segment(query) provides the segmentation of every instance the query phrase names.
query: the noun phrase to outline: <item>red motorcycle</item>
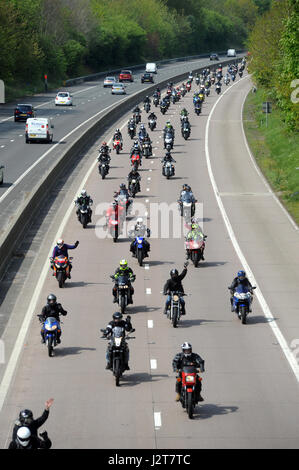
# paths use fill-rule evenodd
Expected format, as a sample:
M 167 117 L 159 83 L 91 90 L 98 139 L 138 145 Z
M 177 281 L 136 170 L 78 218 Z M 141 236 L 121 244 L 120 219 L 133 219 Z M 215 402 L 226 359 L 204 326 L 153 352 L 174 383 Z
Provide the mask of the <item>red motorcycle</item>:
M 138 167 L 141 166 L 141 155 L 138 153 L 134 153 L 131 157 L 131 164 L 135 170 L 138 170 Z
M 182 382 L 180 400 L 182 407 L 186 409 L 189 418 L 192 419 L 195 407 L 198 402 L 198 397 L 196 391 L 196 385 L 197 381 L 201 381 L 203 379 L 197 375 L 197 370 L 195 366 L 191 365 L 187 366 L 184 366 L 179 378 L 178 376 L 177 380 Z
M 195 267 L 198 267 L 199 261 L 202 259 L 205 246 L 205 240 L 208 236 L 204 236 L 203 238 L 200 237 L 195 240 L 188 240 L 185 242 L 185 246 L 188 258 L 192 261 Z
M 172 93 L 172 89 L 170 88 L 168 88 L 166 94 L 167 92 L 167 94 L 169 97 Z
M 186 86 L 187 92 L 190 92 L 191 88 L 191 84 L 189 83 L 187 83 Z
M 121 140 L 119 139 L 115 139 L 113 142 L 113 149 L 117 151 L 116 152 L 118 155 L 119 153 L 123 148 L 123 145 Z
M 59 285 L 59 288 L 62 288 L 66 280 L 69 276 L 70 271 L 69 260 L 73 259 L 72 258 L 72 257 L 68 259 L 68 258 L 62 255 L 61 255 L 54 258 L 50 258 L 53 267 L 53 271 L 54 275 L 56 278 Z

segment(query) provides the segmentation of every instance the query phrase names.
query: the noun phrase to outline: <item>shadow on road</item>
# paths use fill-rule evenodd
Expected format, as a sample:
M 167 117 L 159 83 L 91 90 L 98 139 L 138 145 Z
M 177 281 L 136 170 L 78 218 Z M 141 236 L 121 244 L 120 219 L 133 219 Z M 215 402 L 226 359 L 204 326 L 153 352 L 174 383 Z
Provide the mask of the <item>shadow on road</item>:
M 246 320 L 247 325 L 254 324 L 270 323 L 273 321 L 277 320 L 277 318 L 269 319 L 268 319 L 264 316 L 252 316 L 251 318 L 250 313 L 248 317 L 247 318 L 247 322 Z
M 55 357 L 62 357 L 72 355 L 81 354 L 82 351 L 96 351 L 96 348 L 84 347 L 67 347 L 65 348 L 59 348 L 55 349 Z
M 153 261 L 148 260 L 147 262 L 151 268 L 151 266 L 154 266 L 169 264 L 169 265 L 176 264 L 172 261 L 161 261 L 157 260 Z
M 227 261 L 223 262 L 219 261 L 212 262 L 208 262 L 204 261 L 199 264 L 199 268 L 202 267 L 208 267 L 221 266 L 227 264 Z
M 206 419 L 210 418 L 216 415 L 222 415 L 235 412 L 239 409 L 237 406 L 221 406 L 213 404 L 206 404 L 202 405 L 197 405 L 196 409 L 195 410 L 194 419 L 200 419 L 198 420 Z
M 166 374 L 156 374 L 158 375 L 153 374 L 153 375 L 146 373 L 132 373 L 128 372 L 129 375 L 124 375 L 121 379 L 121 386 L 128 387 L 139 385 L 139 384 L 149 382 L 154 382 L 170 377 Z

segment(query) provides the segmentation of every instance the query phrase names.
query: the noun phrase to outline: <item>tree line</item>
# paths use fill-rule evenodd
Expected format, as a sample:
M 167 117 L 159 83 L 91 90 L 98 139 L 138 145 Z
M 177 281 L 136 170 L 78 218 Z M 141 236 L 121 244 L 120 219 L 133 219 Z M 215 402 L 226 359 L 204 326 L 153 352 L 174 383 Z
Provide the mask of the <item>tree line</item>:
M 1 78 L 9 85 L 41 83 L 44 74 L 47 74 L 50 82 L 60 82 L 66 78 L 148 61 L 225 49 L 229 47 L 239 48 L 243 46 L 258 17 L 269 8 L 271 0 L 211 0 L 207 2 L 203 0 L 163 0 L 0 0 L 0 48 Z
M 298 131 L 299 125 L 299 10 L 299 0 L 272 0 L 271 9 L 258 19 L 248 39 L 248 46 L 251 56 L 249 67 L 249 71 L 252 72 L 255 82 L 262 87 L 268 92 L 269 100 L 274 102 L 282 111 L 283 118 L 287 124 L 287 128 L 291 131 Z

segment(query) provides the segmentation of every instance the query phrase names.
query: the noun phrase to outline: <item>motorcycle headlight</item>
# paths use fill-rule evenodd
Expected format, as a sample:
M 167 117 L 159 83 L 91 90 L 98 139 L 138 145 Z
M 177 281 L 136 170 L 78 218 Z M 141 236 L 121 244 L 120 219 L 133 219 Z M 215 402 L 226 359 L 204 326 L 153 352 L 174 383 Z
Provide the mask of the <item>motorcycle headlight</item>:
M 185 381 L 189 383 L 193 382 L 195 381 L 195 377 L 190 375 L 188 375 L 185 377 Z
M 179 296 L 178 295 L 174 295 L 173 298 L 174 301 L 177 302 L 179 301 Z

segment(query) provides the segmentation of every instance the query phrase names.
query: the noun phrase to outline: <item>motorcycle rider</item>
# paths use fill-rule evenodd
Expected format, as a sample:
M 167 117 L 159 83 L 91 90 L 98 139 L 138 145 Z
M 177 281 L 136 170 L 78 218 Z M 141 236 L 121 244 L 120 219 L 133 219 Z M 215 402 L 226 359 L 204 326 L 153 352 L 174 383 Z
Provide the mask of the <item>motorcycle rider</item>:
M 128 264 L 127 260 L 123 259 L 119 262 L 119 266 L 116 270 L 114 275 L 110 276 L 116 281 L 112 291 L 113 297 L 113 303 L 117 303 L 117 281 L 119 276 L 123 275 L 127 275 L 129 276 L 128 280 L 128 284 L 130 288 L 130 298 L 128 299 L 128 303 L 133 305 L 133 299 L 134 289 L 130 281 L 135 278 L 135 276 L 132 269 L 128 266 Z
M 140 142 L 142 142 L 144 138 L 148 135 L 147 131 L 143 123 L 142 125 L 141 123 L 140 128 L 138 134 L 138 138 Z
M 136 126 L 135 121 L 133 117 L 132 116 L 128 122 L 127 129 L 128 127 L 128 133 L 130 133 L 130 128 L 133 127 L 134 129 L 134 136 L 136 132 Z
M 25 426 L 29 428 L 31 432 L 31 434 L 37 436 L 37 430 L 45 423 L 48 418 L 49 414 L 49 410 L 53 403 L 54 399 L 51 398 L 45 402 L 45 408 L 42 415 L 36 419 L 33 418 L 33 414 L 31 410 L 27 409 L 22 410 L 19 414 L 19 418 L 15 421 L 12 436 L 13 442 L 17 436 L 17 432 L 21 427 Z
M 130 253 L 131 251 L 133 258 L 136 254 L 135 237 L 143 237 L 143 239 L 146 235 L 149 239 L 150 235 L 150 229 L 147 228 L 143 223 L 143 218 L 139 217 L 136 222 L 136 224 L 130 232 L 130 236 L 134 236 L 134 238 L 130 246 Z M 147 257 L 150 250 L 150 245 L 148 241 L 144 239 L 144 245 L 145 257 Z
M 127 177 L 128 181 L 128 187 L 129 189 L 132 182 L 132 180 L 136 180 L 137 184 L 137 192 L 140 192 L 141 190 L 140 185 L 141 177 L 138 171 L 134 168 L 129 172 L 129 173 Z
M 175 132 L 173 127 L 171 123 L 169 122 L 171 121 L 167 121 L 165 126 L 163 130 L 163 135 L 165 139 L 166 132 L 167 133 L 171 133 L 171 134 L 174 140 L 174 138 Z
M 51 441 L 48 437 L 47 431 L 40 433 L 41 440 L 37 435 L 33 435 L 28 426 L 23 426 L 18 429 L 16 434 L 16 438 L 11 441 L 8 448 L 12 450 L 19 449 L 27 450 L 46 449 L 50 449 L 52 445 Z
M 165 155 L 161 161 L 163 165 L 163 174 L 165 177 L 165 166 L 167 162 L 174 163 L 176 163 L 175 158 L 174 160 L 170 152 L 168 150 Z
M 199 238 L 203 240 L 207 237 L 204 235 L 202 230 L 200 226 L 196 223 L 192 222 L 191 226 L 191 230 L 187 233 L 186 240 L 189 241 L 194 241 L 198 239 Z M 189 259 L 190 257 L 189 249 L 188 251 L 187 249 L 186 259 Z M 202 260 L 205 260 L 204 255 L 204 248 L 202 248 Z
M 200 368 L 201 372 L 205 372 L 204 365 L 204 360 L 197 354 L 192 352 L 192 346 L 189 342 L 184 342 L 181 346 L 182 352 L 175 355 L 172 363 L 173 371 L 176 372 L 180 372 L 176 379 L 181 379 L 181 371 L 184 367 L 189 365 L 193 365 Z M 197 377 L 195 390 L 197 398 L 199 402 L 205 401 L 201 395 L 201 388 L 202 390 L 201 382 Z M 182 382 L 181 380 L 176 380 L 176 388 L 175 386 L 176 396 L 175 401 L 180 401 Z
M 151 98 L 150 100 L 149 96 L 146 96 L 143 101 L 144 104 L 149 103 L 147 104 L 151 104 Z
M 115 312 L 112 317 L 114 319 L 110 321 L 105 330 L 101 330 L 104 336 L 106 337 L 109 335 L 111 335 L 114 327 L 118 327 L 123 328 L 126 332 L 131 332 L 133 329 L 131 322 L 131 317 L 128 315 L 124 321 L 123 316 L 120 312 Z M 107 360 L 106 370 L 111 369 L 112 367 L 112 353 L 110 344 L 109 344 L 106 351 L 106 362 Z M 126 343 L 125 356 L 125 366 L 126 370 L 130 370 L 128 363 L 129 363 L 129 349 Z
M 181 202 L 183 196 L 187 193 L 189 193 L 191 197 L 193 203 L 195 204 L 196 200 L 192 191 L 191 187 L 187 184 L 183 184 L 182 189 L 180 195 L 179 201 L 177 202 Z
M 183 295 L 184 293 L 184 289 L 182 284 L 182 280 L 186 277 L 187 271 L 188 262 L 184 263 L 184 268 L 180 275 L 177 269 L 172 269 L 170 272 L 170 277 L 165 284 L 163 290 L 163 294 L 167 296 L 166 302 L 164 310 L 164 314 L 167 314 L 168 307 L 170 306 L 171 301 L 171 297 L 170 292 L 178 292 Z M 180 301 L 182 309 L 182 315 L 186 315 L 185 308 L 185 302 L 182 295 L 180 297 Z
M 231 307 L 231 311 L 234 312 L 234 310 L 233 299 L 235 290 L 240 284 L 249 290 L 252 295 L 253 295 L 253 287 L 246 275 L 245 271 L 243 270 L 239 270 L 236 277 L 233 280 L 229 289 L 231 293 L 231 299 L 230 297 Z M 251 304 L 249 307 L 249 311 L 251 312 Z
M 115 222 L 116 220 L 120 223 L 123 220 L 125 212 L 125 208 L 118 204 L 117 201 L 113 201 L 111 204 L 111 206 L 107 209 L 106 214 L 106 226 L 107 226 L 110 219 L 114 220 Z
M 149 133 L 147 133 L 144 138 L 143 141 L 142 145 L 143 144 L 145 144 L 145 143 L 149 144 L 149 151 L 151 156 L 152 152 L 152 142 L 148 134 Z
M 120 140 L 121 146 L 122 148 L 123 142 L 122 134 L 119 128 L 117 128 L 113 136 L 113 143 L 116 140 Z
M 57 343 L 60 344 L 61 329 L 60 328 L 60 315 L 66 316 L 67 315 L 67 311 L 63 309 L 62 305 L 59 303 L 57 303 L 57 297 L 53 294 L 49 294 L 47 298 L 47 303 L 43 308 L 41 314 L 37 315 L 39 319 L 42 323 L 44 323 L 48 317 L 54 317 L 57 321 L 59 323 L 59 327 L 57 331 Z M 42 338 L 41 342 L 42 342 L 43 345 L 45 342 L 45 333 L 44 326 L 43 326 L 40 333 Z
M 157 120 L 157 117 L 154 112 L 151 112 L 148 117 L 148 120 Z
M 90 207 L 93 203 L 93 202 L 92 198 L 88 195 L 86 190 L 84 189 L 82 189 L 80 194 L 75 201 L 76 206 L 78 206 L 76 213 L 77 215 L 78 220 L 80 220 L 80 206 L 85 205 L 88 207 L 89 222 L 91 222 L 92 211 Z
M 186 116 L 186 118 L 189 114 L 186 108 L 183 108 L 180 113 L 181 120 L 182 118 L 182 117 Z
M 108 155 L 111 151 L 110 147 L 107 145 L 106 141 L 103 141 L 101 146 L 99 150 L 99 153 L 102 154 L 106 154 Z
M 58 239 L 56 243 L 57 243 L 53 250 L 52 256 L 50 259 L 51 266 L 50 266 L 53 271 L 53 276 L 54 274 L 54 259 L 59 256 L 64 256 L 68 258 L 68 250 L 76 249 L 79 244 L 79 241 L 76 241 L 74 245 L 71 245 L 65 244 L 63 239 Z M 71 275 L 70 273 L 72 269 L 72 265 L 68 259 L 68 264 L 68 265 L 66 273 L 68 278 L 71 279 Z

